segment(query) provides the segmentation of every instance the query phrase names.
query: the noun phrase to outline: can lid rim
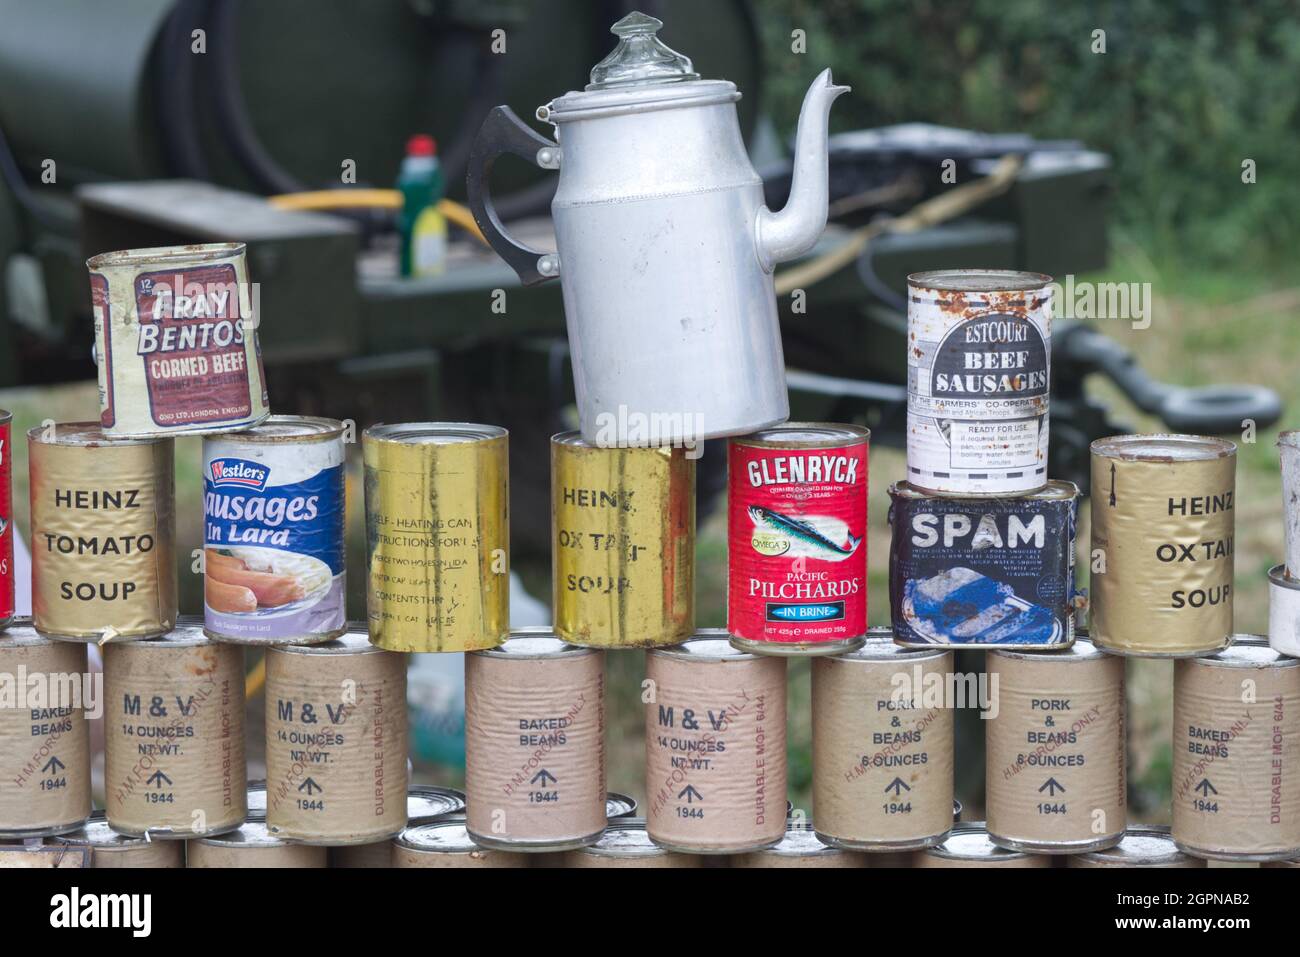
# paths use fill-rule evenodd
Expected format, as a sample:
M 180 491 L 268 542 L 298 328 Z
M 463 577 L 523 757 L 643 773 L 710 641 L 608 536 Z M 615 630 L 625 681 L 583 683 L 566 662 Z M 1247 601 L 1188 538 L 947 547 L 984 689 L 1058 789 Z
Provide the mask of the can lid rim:
M 581 657 L 596 654 L 600 649 L 580 646 L 568 643 L 556 635 L 554 629 L 546 626 L 531 626 L 510 629 L 504 642 L 496 647 L 477 650 L 469 653 L 476 656 L 518 661 L 531 660 L 551 660 L 568 657 Z M 515 641 L 545 645 L 547 650 L 529 651 L 522 644 L 517 646 L 518 650 L 510 650 L 505 647 Z
M 266 651 L 286 654 L 328 656 L 379 654 L 399 654 L 379 647 L 371 643 L 368 628 L 365 623 L 348 622 L 346 633 L 328 641 L 312 644 L 292 644 L 269 646 Z
M 909 287 L 923 288 L 977 295 L 1004 292 L 1034 291 L 1045 288 L 1054 282 L 1054 278 L 1046 274 L 1029 271 L 988 269 L 939 269 L 908 274 L 907 279 Z
M 1093 456 L 1116 458 L 1126 461 L 1154 463 L 1166 463 L 1196 461 L 1212 461 L 1230 457 L 1236 454 L 1238 445 L 1230 440 L 1217 437 L 1175 433 L 1136 433 L 1098 438 L 1091 443 L 1090 450 Z M 1177 445 L 1186 447 L 1189 451 L 1188 455 L 1181 457 L 1142 451 L 1144 446 Z M 1191 454 L 1199 450 L 1201 454 Z
M 209 262 L 241 255 L 246 252 L 246 244 L 242 242 L 228 242 L 177 246 L 134 248 L 101 253 L 88 259 L 85 264 L 91 271 L 107 267 L 133 265 L 138 266 L 152 263 L 164 267 L 169 263 L 178 261 L 197 262 Z
M 870 430 L 865 427 L 847 423 L 790 421 L 765 428 L 751 434 L 733 437 L 732 444 L 747 447 L 798 449 L 810 449 L 832 447 L 849 442 L 870 442 Z M 805 442 L 797 442 L 791 439 L 782 439 L 781 436 L 795 433 L 822 434 L 820 438 L 813 438 Z
M 1076 484 L 1067 480 L 1052 479 L 1039 489 L 1013 495 L 998 495 L 983 493 L 975 493 L 956 496 L 950 493 L 933 492 L 919 487 L 906 480 L 899 480 L 889 484 L 888 493 L 891 498 L 920 501 L 935 500 L 953 501 L 964 507 L 974 507 L 983 502 L 998 503 L 1009 503 L 1023 500 L 1038 501 L 1067 501 L 1080 497 L 1081 491 Z
M 50 441 L 45 438 L 47 426 L 34 426 L 26 432 L 29 441 L 38 445 L 83 448 L 147 446 L 158 445 L 172 438 L 164 435 L 123 437 L 108 435 L 100 423 L 91 421 L 53 423 Z
M 995 647 L 988 647 L 989 654 L 1008 659 L 1025 660 L 1062 661 L 1072 663 L 1091 662 L 1106 658 L 1123 662 L 1123 657 L 1110 654 L 1102 647 L 1091 641 L 1086 630 L 1075 627 L 1075 641 L 1067 646 L 1044 646 L 1040 649 L 999 649 Z
M 252 428 L 234 433 L 218 433 L 205 436 L 205 440 L 215 442 L 225 441 L 233 443 L 273 444 L 303 441 L 323 441 L 342 436 L 346 425 L 340 420 L 323 417 L 287 415 L 270 415 Z
M 376 423 L 363 431 L 363 440 L 406 445 L 415 444 L 410 440 L 434 436 L 450 440 L 442 444 L 459 444 L 508 437 L 508 431 L 500 426 L 466 422 L 412 422 L 408 423 Z

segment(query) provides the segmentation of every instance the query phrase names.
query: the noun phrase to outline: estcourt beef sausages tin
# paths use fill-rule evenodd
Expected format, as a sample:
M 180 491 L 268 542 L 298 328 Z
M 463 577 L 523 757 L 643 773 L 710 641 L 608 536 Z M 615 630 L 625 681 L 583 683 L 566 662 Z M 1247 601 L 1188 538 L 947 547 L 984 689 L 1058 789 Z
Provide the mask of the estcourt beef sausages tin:
M 8 625 L 13 618 L 15 606 L 12 492 L 12 478 L 11 415 L 8 411 L 0 410 L 0 630 Z
M 276 415 L 249 431 L 204 439 L 205 587 L 205 632 L 220 640 L 251 644 L 315 643 L 335 638 L 345 632 L 345 463 L 344 424 L 336 420 Z
M 88 260 L 99 370 L 101 425 L 109 436 L 128 437 L 221 432 L 247 428 L 261 421 L 270 411 L 256 330 L 258 322 L 243 243 L 214 244 L 125 250 L 98 255 Z
M 910 646 L 984 647 L 988 646 L 1054 649 L 1070 646 L 1074 639 L 1073 591 L 1078 488 L 1069 482 L 1052 481 L 1041 491 L 1013 498 L 958 498 L 933 496 L 903 482 L 890 486 L 890 522 L 892 530 L 889 583 L 895 641 Z
M 835 654 L 860 646 L 867 627 L 867 552 L 868 430 L 857 426 L 819 423 L 790 423 L 731 440 L 729 455 L 729 571 L 728 630 L 737 648 L 756 653 L 787 655 Z

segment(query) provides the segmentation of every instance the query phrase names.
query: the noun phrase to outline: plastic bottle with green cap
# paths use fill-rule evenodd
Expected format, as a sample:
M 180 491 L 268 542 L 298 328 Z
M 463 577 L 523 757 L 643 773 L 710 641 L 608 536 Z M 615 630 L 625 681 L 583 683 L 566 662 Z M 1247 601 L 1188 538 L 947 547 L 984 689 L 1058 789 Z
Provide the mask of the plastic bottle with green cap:
M 406 276 L 428 276 L 440 274 L 445 264 L 447 241 L 447 226 L 445 218 L 438 208 L 445 189 L 443 176 L 437 156 L 437 142 L 428 134 L 417 134 L 408 140 L 405 157 L 400 169 L 397 186 L 404 199 L 399 224 L 401 235 L 401 275 Z

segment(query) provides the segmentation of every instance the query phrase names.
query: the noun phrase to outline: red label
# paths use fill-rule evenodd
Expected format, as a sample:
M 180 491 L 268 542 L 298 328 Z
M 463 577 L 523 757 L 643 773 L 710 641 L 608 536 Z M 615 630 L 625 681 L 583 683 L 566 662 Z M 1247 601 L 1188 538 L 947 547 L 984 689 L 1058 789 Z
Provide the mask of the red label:
M 112 336 L 108 282 L 106 277 L 93 272 L 90 276 L 92 296 L 92 309 L 97 343 L 102 345 L 98 371 L 101 413 L 101 428 L 111 428 L 115 423 L 112 359 Z
M 838 641 L 863 635 L 867 624 L 867 444 L 831 448 L 783 449 L 751 446 L 733 440 L 729 454 L 729 633 L 750 640 L 778 642 Z
M 251 414 L 250 378 L 235 266 L 223 264 L 139 275 L 134 283 L 141 331 L 137 351 L 142 360 L 153 422 L 162 428 L 245 419 Z
M 13 525 L 11 470 L 11 427 L 9 421 L 0 425 L 0 622 L 13 618 L 15 607 Z

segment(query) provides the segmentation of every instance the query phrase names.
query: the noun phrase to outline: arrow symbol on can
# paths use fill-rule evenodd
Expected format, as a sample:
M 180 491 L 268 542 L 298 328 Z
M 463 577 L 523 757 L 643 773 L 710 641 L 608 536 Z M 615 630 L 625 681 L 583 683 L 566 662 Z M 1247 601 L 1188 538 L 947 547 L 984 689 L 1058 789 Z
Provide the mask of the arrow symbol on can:
M 1109 506 L 1116 506 L 1115 482 L 1116 484 L 1116 467 L 1113 461 L 1110 466 L 1111 478 L 1111 486 L 1109 498 Z
M 912 789 L 901 778 L 897 777 L 885 787 L 884 791 L 887 793 L 892 789 L 896 797 L 900 796 L 903 789 L 910 791 Z
M 48 772 L 51 773 L 56 773 L 61 770 L 65 769 L 65 766 L 57 756 L 53 756 L 42 769 L 42 773 Z
M 678 799 L 685 798 L 688 804 L 693 803 L 693 800 L 698 799 L 702 801 L 703 797 L 701 793 L 691 785 L 689 785 L 678 794 Z
M 323 788 L 309 776 L 299 785 L 298 789 L 300 792 L 305 790 L 308 795 L 316 793 L 322 792 Z
M 530 783 L 537 784 L 543 787 L 547 786 L 548 779 L 550 783 L 558 783 L 558 779 L 547 770 L 543 768 L 532 778 Z
M 1053 776 L 1037 789 L 1040 793 L 1046 789 L 1050 796 L 1055 796 L 1058 790 L 1064 794 L 1066 790 L 1065 787 L 1058 782 Z
M 1195 787 L 1196 791 L 1202 794 L 1202 796 L 1208 798 L 1211 792 L 1216 795 L 1218 794 L 1217 789 L 1204 777 L 1201 782 Z
M 162 788 L 164 784 L 170 785 L 174 782 L 160 770 L 158 770 L 148 778 L 146 783 L 153 784 L 158 788 Z

